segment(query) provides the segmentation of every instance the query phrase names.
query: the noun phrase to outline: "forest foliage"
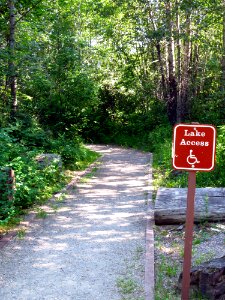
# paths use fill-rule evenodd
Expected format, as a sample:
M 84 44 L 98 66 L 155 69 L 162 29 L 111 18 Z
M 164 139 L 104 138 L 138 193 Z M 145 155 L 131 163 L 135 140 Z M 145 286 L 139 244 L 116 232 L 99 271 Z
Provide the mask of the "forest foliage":
M 110 0 L 28 0 L 0 0 L 0 139 L 1 143 L 0 168 L 11 167 L 15 169 L 17 178 L 15 198 L 12 207 L 16 202 L 21 206 L 27 206 L 43 190 L 47 183 L 57 181 L 60 176 L 54 166 L 41 172 L 35 167 L 34 156 L 42 152 L 58 153 L 62 155 L 65 166 L 79 168 L 80 161 L 88 159 L 90 153 L 83 147 L 82 142 L 115 143 L 155 152 L 155 170 L 159 177 L 166 178 L 169 185 L 185 185 L 185 175 L 173 178 L 171 167 L 171 152 L 172 126 L 178 122 L 198 122 L 218 126 L 217 166 L 214 172 L 207 174 L 199 174 L 199 184 L 225 186 L 224 160 L 225 74 L 225 1 L 201 0 L 161 0 L 157 1 L 141 0 L 114 1 Z M 5 197 L 1 196 L 1 220 L 7 219 L 14 210 L 8 211 Z

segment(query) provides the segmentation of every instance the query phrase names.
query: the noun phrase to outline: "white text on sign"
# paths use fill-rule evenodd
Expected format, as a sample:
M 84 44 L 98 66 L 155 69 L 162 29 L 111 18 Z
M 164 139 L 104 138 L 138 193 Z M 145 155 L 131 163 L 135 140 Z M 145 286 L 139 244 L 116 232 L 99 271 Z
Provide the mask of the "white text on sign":
M 194 131 L 184 130 L 185 133 L 184 136 L 200 136 L 204 137 L 205 136 L 205 132 L 201 132 L 199 131 L 195 128 L 194 127 Z
M 209 146 L 209 142 L 207 141 L 188 141 L 184 139 L 182 139 L 180 143 L 180 145 L 187 146 L 198 146 L 207 147 Z M 206 133 L 203 131 L 198 131 L 195 127 L 193 131 L 189 130 L 188 129 L 184 130 L 184 136 L 187 137 L 205 137 Z
M 207 146 L 205 147 L 209 146 L 209 142 L 199 141 L 187 141 L 184 139 L 182 139 L 180 145 L 188 146 L 192 145 L 193 146 Z

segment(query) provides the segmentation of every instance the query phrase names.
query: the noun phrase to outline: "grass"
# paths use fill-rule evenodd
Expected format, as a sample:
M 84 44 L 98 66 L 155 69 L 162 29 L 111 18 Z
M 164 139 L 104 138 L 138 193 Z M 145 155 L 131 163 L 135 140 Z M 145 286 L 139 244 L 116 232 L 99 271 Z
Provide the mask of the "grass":
M 174 292 L 174 288 L 173 290 L 171 287 L 173 281 L 174 283 L 178 276 L 180 270 L 179 265 L 176 260 L 175 260 L 170 257 L 168 257 L 163 254 L 162 254 L 157 258 L 157 262 L 155 266 L 156 268 L 156 278 L 155 287 L 156 299 L 160 299 L 160 295 L 161 295 L 161 299 L 178 299 L 178 294 L 177 296 Z
M 122 300 L 144 300 L 144 297 L 142 296 L 134 295 L 138 293 L 139 293 L 140 287 L 138 283 L 133 279 L 135 278 L 127 277 L 122 277 L 117 279 L 117 287 L 119 291 L 122 296 Z
M 144 265 L 143 261 L 144 249 L 142 245 L 140 245 L 136 247 L 136 248 L 133 252 L 132 256 L 124 262 L 125 266 L 125 268 L 124 275 L 119 277 L 116 282 L 117 287 L 121 296 L 121 300 L 144 300 L 144 291 L 141 281 L 142 283 L 144 272 Z
M 79 182 L 82 183 L 87 183 L 90 179 L 94 177 L 98 169 L 98 167 L 95 167 L 91 169 L 91 171 L 86 174 L 82 177 L 81 177 Z
M 119 278 L 117 281 L 117 286 L 121 294 L 126 295 L 134 293 L 138 286 L 136 282 L 131 278 Z
M 5 224 L 1 224 L 0 227 L 0 235 L 4 235 L 5 234 L 14 228 L 19 225 L 22 219 L 23 218 L 16 216 L 18 217 L 16 217 L 12 219 L 8 222 Z
M 159 268 L 159 272 L 163 274 L 163 272 L 166 276 L 170 277 L 175 277 L 178 271 L 178 265 L 176 261 L 165 257 L 163 254 L 160 258 L 160 263 L 158 267 Z
M 59 207 L 57 204 L 55 204 L 51 203 L 50 206 L 55 213 L 58 211 Z
M 55 197 L 55 202 L 58 203 L 63 203 L 64 202 L 66 198 L 66 194 L 64 193 L 60 193 L 58 197 Z
M 19 239 L 23 239 L 24 238 L 26 234 L 26 230 L 24 229 L 19 229 L 17 232 L 17 238 Z
M 85 159 L 80 160 L 76 162 L 76 169 L 80 170 L 84 170 L 94 162 L 100 157 L 102 156 L 98 153 L 86 148 L 86 154 Z
M 156 300 L 179 300 L 181 299 L 179 295 L 178 297 L 172 290 L 169 290 L 161 289 L 161 284 L 156 284 L 155 299 Z
M 201 254 L 195 261 L 195 265 L 199 265 L 202 264 L 202 263 L 207 261 L 213 258 L 215 255 L 213 251 L 203 254 Z
M 37 214 L 36 213 L 36 218 L 40 219 L 44 219 L 47 218 L 48 215 L 46 211 L 41 208 L 37 208 L 36 210 Z
M 155 272 L 156 276 L 155 287 L 155 300 L 180 300 L 180 296 L 175 293 L 174 290 L 175 290 L 173 286 L 176 281 L 177 281 L 178 270 L 178 265 L 174 260 L 170 259 L 164 255 L 160 255 L 155 265 Z
M 199 225 L 199 230 L 195 230 L 194 234 L 193 245 L 194 246 L 198 245 L 205 241 L 212 236 L 212 232 L 210 232 L 208 228 L 209 226 L 209 224 L 208 223 L 204 223 Z

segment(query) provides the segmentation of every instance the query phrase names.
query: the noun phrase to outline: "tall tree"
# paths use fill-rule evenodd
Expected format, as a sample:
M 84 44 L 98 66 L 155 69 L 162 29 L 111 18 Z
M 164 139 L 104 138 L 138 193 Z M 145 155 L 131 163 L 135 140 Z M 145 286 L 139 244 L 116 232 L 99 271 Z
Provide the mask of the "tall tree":
M 191 43 L 191 18 L 190 11 L 188 8 L 186 13 L 185 28 L 185 36 L 183 50 L 182 69 L 181 76 L 180 93 L 179 91 L 180 97 L 180 106 L 178 107 L 177 116 L 178 122 L 181 122 L 188 118 L 190 113 L 189 108 L 190 103 L 188 102 L 190 101 L 188 91 L 189 93 L 189 86 L 190 80 L 189 82 L 190 70 L 190 65 Z
M 6 88 L 9 88 L 10 92 L 10 100 L 6 102 L 8 102 L 8 106 L 10 109 L 9 113 L 11 118 L 14 119 L 18 108 L 17 85 L 17 79 L 18 75 L 16 63 L 17 58 L 16 43 L 16 37 L 17 27 L 20 22 L 33 10 L 37 9 L 37 6 L 40 4 L 41 0 L 29 1 L 17 0 L 7 0 L 7 4 L 8 14 L 6 12 L 4 15 L 5 21 L 8 26 L 8 31 L 6 28 L 4 37 L 6 41 L 8 55 L 8 66 L 6 76 Z
M 222 50 L 223 48 L 222 59 L 222 89 L 225 93 L 225 0 L 222 1 L 223 15 L 223 34 L 222 32 L 223 39 Z
M 175 72 L 175 66 L 174 39 L 173 35 L 174 29 L 174 25 L 172 11 L 172 5 L 171 0 L 166 0 L 166 22 L 168 33 L 168 42 L 167 40 L 168 46 L 168 88 L 167 109 L 168 117 L 171 124 L 173 125 L 176 123 L 177 117 L 177 82 Z
M 14 118 L 17 110 L 17 104 L 18 106 L 17 97 L 17 82 L 15 66 L 15 40 L 16 20 L 16 15 L 15 0 L 8 0 L 9 16 L 9 31 L 8 46 L 9 52 L 8 73 L 8 85 L 10 86 L 11 96 L 11 117 Z

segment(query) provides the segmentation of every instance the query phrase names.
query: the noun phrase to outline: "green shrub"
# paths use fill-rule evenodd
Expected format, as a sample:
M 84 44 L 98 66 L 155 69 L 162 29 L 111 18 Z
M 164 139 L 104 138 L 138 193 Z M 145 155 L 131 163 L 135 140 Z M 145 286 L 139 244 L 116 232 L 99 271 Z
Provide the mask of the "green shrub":
M 0 223 L 4 220 L 6 221 L 10 219 L 15 213 L 15 207 L 13 201 L 9 201 L 9 196 L 12 197 L 12 191 L 9 187 L 8 180 L 8 174 L 7 176 L 8 170 L 5 168 L 1 168 L 0 173 L 0 196 L 1 194 L 0 201 Z
M 166 148 L 167 154 L 168 152 L 168 142 L 171 146 L 172 145 L 172 128 L 171 126 L 167 124 L 168 125 L 160 125 L 155 127 L 153 131 L 150 132 L 148 136 L 148 140 L 149 150 L 153 152 L 156 151 L 162 150 L 162 151 Z M 170 148 L 170 155 L 171 153 L 171 147 Z
M 63 163 L 65 167 L 71 170 L 76 170 L 84 168 L 90 163 L 94 161 L 98 156 L 96 153 L 84 147 L 79 137 L 75 137 L 70 139 L 66 138 L 65 135 L 61 135 L 58 139 L 53 140 L 51 146 L 51 152 L 56 153 L 61 155 Z
M 16 177 L 16 186 L 15 191 L 13 195 L 13 198 L 10 202 L 8 199 L 9 190 L 7 184 L 7 175 L 1 175 L 0 180 L 0 187 L 2 191 L 0 201 L 0 224 L 3 222 L 9 221 L 14 215 L 19 213 L 23 209 L 29 207 L 35 203 L 40 202 L 46 199 L 55 191 L 59 188 L 59 183 L 62 183 L 64 176 L 59 171 L 57 167 L 53 164 L 41 170 L 39 166 L 35 159 L 37 152 L 35 151 L 31 151 L 26 153 L 26 155 L 15 157 L 8 165 L 15 171 Z
M 62 179 L 62 176 L 56 167 L 52 165 L 47 168 L 40 170 L 35 158 L 39 151 L 31 151 L 29 148 L 19 141 L 19 136 L 15 137 L 15 133 L 19 125 L 17 125 L 6 128 L 0 129 L 0 142 L 1 146 L 0 159 L 0 190 L 1 194 L 0 199 L 0 223 L 6 223 L 14 216 L 19 213 L 22 208 L 26 208 L 33 204 L 36 201 L 47 197 L 50 193 L 51 187 L 53 190 Z M 16 178 L 16 188 L 13 195 L 12 200 L 9 201 L 9 194 L 12 192 L 8 185 L 8 178 L 7 171 L 10 167 L 14 170 Z
M 74 169 L 83 169 L 97 158 L 99 155 L 83 146 L 79 137 L 67 138 L 64 134 L 55 139 L 51 138 L 51 134 L 48 134 L 33 121 L 29 122 L 29 118 L 25 121 L 17 122 L 9 127 L 0 129 L 0 142 L 1 146 L 0 159 L 0 224 L 6 223 L 19 214 L 22 209 L 30 207 L 35 203 L 40 202 L 50 197 L 52 193 L 60 188 L 62 183 L 65 182 L 65 178 L 58 166 L 53 163 L 42 169 L 35 159 L 37 155 L 44 152 L 60 154 L 65 168 Z M 8 200 L 10 191 L 7 181 L 8 179 L 6 172 L 7 167 L 14 170 L 16 178 L 16 187 L 11 201 Z
M 11 167 L 15 170 L 16 178 L 16 189 L 14 197 L 14 204 L 19 208 L 26 208 L 30 206 L 34 203 L 42 200 L 48 197 L 57 184 L 61 180 L 63 179 L 57 167 L 53 164 L 45 168 L 40 169 L 39 165 L 35 160 L 37 153 L 36 151 L 29 151 L 26 156 L 18 157 L 14 159 L 11 163 Z
M 50 144 L 51 137 L 51 133 L 49 131 L 47 132 L 43 130 L 38 123 L 36 119 L 36 118 L 29 116 L 21 114 L 20 114 L 15 123 L 11 125 L 7 128 L 6 129 L 10 136 L 12 138 L 19 143 L 20 147 L 21 145 L 31 148 L 29 149 L 36 148 L 48 148 Z

